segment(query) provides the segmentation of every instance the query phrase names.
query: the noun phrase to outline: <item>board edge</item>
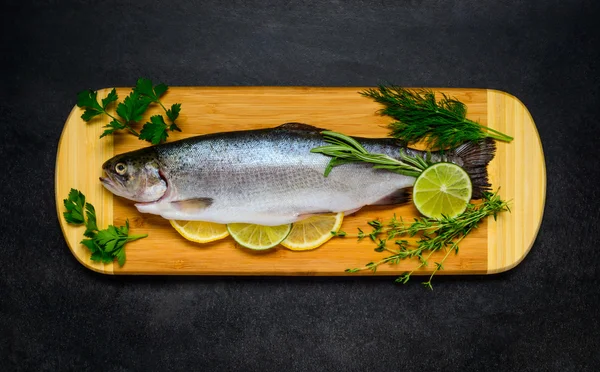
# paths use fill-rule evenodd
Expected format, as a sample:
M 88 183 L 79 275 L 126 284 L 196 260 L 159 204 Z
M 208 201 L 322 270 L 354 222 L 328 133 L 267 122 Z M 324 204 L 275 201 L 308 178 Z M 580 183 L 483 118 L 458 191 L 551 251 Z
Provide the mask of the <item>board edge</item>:
M 88 263 L 89 258 L 80 256 L 76 251 L 72 245 L 73 243 L 67 238 L 67 234 L 65 228 L 73 228 L 63 221 L 60 207 L 62 199 L 58 194 L 58 173 L 56 170 L 61 149 L 64 144 L 63 139 L 66 131 L 68 130 L 67 125 L 71 123 L 72 117 L 78 108 L 75 105 L 67 119 L 60 137 L 57 152 L 55 170 L 55 193 L 57 214 L 63 235 L 72 253 L 83 266 L 95 272 L 107 275 L 199 275 L 198 273 L 182 272 L 156 272 L 152 271 L 146 272 L 122 272 L 118 270 L 103 270 Z M 542 217 L 539 221 L 531 242 L 529 246 L 522 256 L 511 264 L 494 270 L 488 269 L 487 274 L 493 274 L 510 270 L 519 264 L 526 256 L 534 243 L 540 228 L 543 217 L 543 213 L 545 205 L 546 185 L 546 176 L 545 163 L 542 151 L 542 163 L 544 167 L 544 184 L 543 182 L 544 202 L 542 205 Z M 268 89 L 277 88 L 282 90 L 303 88 L 307 90 L 313 89 L 346 88 L 350 90 L 357 89 L 362 89 L 362 87 L 300 86 L 235 86 L 235 88 L 242 88 L 250 89 L 263 88 Z M 492 89 L 478 88 L 458 88 L 440 87 L 438 88 L 426 88 L 435 90 L 440 89 L 448 90 L 459 89 L 482 90 L 504 94 L 516 100 L 530 117 L 533 124 L 533 119 L 526 107 L 519 99 L 509 93 Z M 352 275 L 345 275 L 326 273 L 314 273 L 309 272 L 298 274 L 299 273 L 288 274 L 284 276 L 345 276 L 352 277 Z M 439 275 L 477 275 L 486 273 L 481 271 L 473 272 L 440 272 Z M 243 276 L 254 276 L 258 275 L 277 276 L 281 276 L 283 273 L 278 272 L 270 274 L 261 273 L 253 274 L 243 274 Z M 169 89 L 191 89 L 198 88 L 197 86 L 174 86 Z M 200 275 L 212 276 L 217 275 L 241 275 L 239 274 L 226 274 L 220 272 L 216 273 L 203 273 Z M 383 273 L 375 276 L 395 276 L 395 273 Z M 229 86 L 201 87 L 204 88 L 232 88 Z M 430 275 L 427 272 L 419 273 L 416 272 L 415 275 Z M 119 89 L 130 89 L 131 87 L 116 88 Z M 538 133 L 538 138 L 541 147 L 541 141 Z M 113 89 L 111 88 L 102 88 L 99 92 L 105 89 Z M 537 130 L 534 123 L 534 128 L 537 135 Z M 115 263 L 110 263 L 112 268 Z
M 498 89 L 487 89 L 488 95 L 488 126 L 492 121 L 489 119 L 491 110 L 489 109 L 490 101 L 490 95 L 496 95 L 503 96 L 514 102 L 528 117 L 538 145 L 543 179 L 541 184 L 542 188 L 542 202 L 540 208 L 538 221 L 536 221 L 531 238 L 527 246 L 520 255 L 510 262 L 505 263 L 501 266 L 490 266 L 489 256 L 492 249 L 495 251 L 496 247 L 491 247 L 488 243 L 488 266 L 487 275 L 499 274 L 505 272 L 510 271 L 523 262 L 535 243 L 540 230 L 544 215 L 545 210 L 547 186 L 547 178 L 546 163 L 541 138 L 533 117 L 525 104 L 519 98 L 512 94 Z M 489 223 L 488 229 L 495 224 Z
M 66 119 L 58 143 L 55 159 L 54 191 L 55 195 L 55 203 L 58 221 L 60 226 L 63 237 L 71 253 L 81 265 L 90 270 L 97 273 L 107 275 L 114 275 L 114 262 L 104 264 L 100 263 L 96 264 L 89 260 L 89 257 L 82 257 L 74 247 L 75 242 L 69 238 L 71 234 L 69 233 L 68 229 L 72 229 L 78 231 L 83 229 L 83 225 L 73 226 L 69 226 L 63 217 L 63 212 L 61 208 L 63 201 L 68 195 L 60 196 L 59 192 L 62 184 L 59 179 L 60 177 L 59 167 L 61 156 L 64 156 L 64 140 L 66 135 L 68 135 L 74 120 L 74 115 L 78 110 L 78 106 L 74 105 Z M 100 92 L 111 88 L 105 88 L 97 91 Z M 113 218 L 111 212 L 109 220 Z M 112 140 L 109 145 L 112 149 Z M 66 187 L 69 191 L 72 187 Z M 105 221 L 108 216 L 104 216 Z M 87 192 L 81 192 L 85 195 Z M 81 236 L 83 240 L 83 232 Z M 111 201 L 112 204 L 112 196 Z

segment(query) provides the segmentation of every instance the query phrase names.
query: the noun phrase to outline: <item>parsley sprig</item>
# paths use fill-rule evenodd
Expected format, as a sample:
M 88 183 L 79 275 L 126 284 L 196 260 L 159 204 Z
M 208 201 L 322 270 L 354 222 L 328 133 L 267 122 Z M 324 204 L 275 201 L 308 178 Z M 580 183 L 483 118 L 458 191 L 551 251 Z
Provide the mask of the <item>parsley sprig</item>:
M 99 229 L 97 225 L 96 213 L 93 205 L 85 202 L 85 197 L 79 190 L 71 189 L 67 199 L 63 199 L 66 210 L 63 214 L 66 221 L 71 224 L 78 225 L 84 224 L 86 228 L 84 235 L 87 239 L 83 239 L 80 243 L 87 247 L 92 254 L 90 260 L 100 262 L 109 263 L 117 259 L 120 266 L 124 265 L 126 261 L 125 247 L 126 243 L 143 238 L 147 237 L 147 234 L 139 235 L 129 235 L 129 223 L 127 219 L 125 226 L 117 227 L 111 225 L 106 229 Z
M 388 252 L 393 254 L 378 261 L 370 262 L 363 267 L 347 269 L 346 272 L 351 273 L 367 270 L 375 272 L 381 264 L 397 264 L 403 260 L 417 257 L 420 263 L 416 268 L 397 278 L 395 282 L 404 284 L 408 282 L 412 274 L 421 267 L 428 266 L 428 261 L 434 252 L 445 250 L 446 254 L 439 262 L 435 262 L 435 268 L 427 281 L 422 283 L 426 288 L 433 289 L 431 282 L 433 277 L 439 270 L 443 270 L 443 264 L 451 252 L 459 253 L 459 243 L 473 230 L 477 228 L 479 223 L 487 216 L 493 216 L 495 221 L 499 212 L 510 210 L 507 202 L 502 200 L 497 193 L 484 192 L 482 203 L 477 206 L 470 203 L 465 212 L 456 217 L 437 219 L 423 217 L 414 219 L 412 223 L 408 224 L 401 219 L 397 219 L 395 215 L 386 223 L 376 220 L 368 222 L 372 229 L 372 233 L 366 234 L 360 228 L 357 236 L 359 241 L 368 238 L 376 244 L 375 252 Z M 407 237 L 412 238 L 417 236 L 416 242 L 412 243 L 405 239 Z M 397 247 L 392 249 L 387 245 L 392 240 Z
M 160 99 L 168 90 L 168 86 L 162 83 L 154 85 L 150 79 L 140 78 L 128 96 L 116 106 L 116 117 L 108 111 L 110 105 L 119 99 L 114 87 L 105 98 L 101 99 L 101 103 L 98 103 L 97 92 L 90 90 L 79 92 L 77 96 L 77 106 L 86 109 L 80 118 L 87 122 L 99 115 L 105 114 L 112 119 L 106 126 L 100 138 L 113 134 L 120 130 L 127 130 L 141 140 L 145 140 L 155 145 L 167 140 L 169 131 L 182 131 L 176 123 L 181 109 L 181 103 L 175 103 L 168 110 Z M 140 134 L 132 127 L 139 123 L 151 104 L 158 104 L 165 112 L 170 124 L 166 123 L 162 115 L 151 116 L 150 121 L 145 123 Z

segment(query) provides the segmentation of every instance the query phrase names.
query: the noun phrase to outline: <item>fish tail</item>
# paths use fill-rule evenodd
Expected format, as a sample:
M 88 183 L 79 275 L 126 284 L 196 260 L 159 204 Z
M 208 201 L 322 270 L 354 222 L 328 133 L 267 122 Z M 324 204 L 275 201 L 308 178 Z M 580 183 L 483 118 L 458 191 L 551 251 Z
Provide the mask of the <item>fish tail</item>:
M 484 192 L 491 189 L 487 167 L 490 162 L 495 156 L 496 146 L 494 139 L 487 138 L 476 142 L 469 142 L 462 145 L 453 150 L 453 155 L 461 159 L 463 168 L 469 175 L 473 186 L 472 199 L 481 199 Z

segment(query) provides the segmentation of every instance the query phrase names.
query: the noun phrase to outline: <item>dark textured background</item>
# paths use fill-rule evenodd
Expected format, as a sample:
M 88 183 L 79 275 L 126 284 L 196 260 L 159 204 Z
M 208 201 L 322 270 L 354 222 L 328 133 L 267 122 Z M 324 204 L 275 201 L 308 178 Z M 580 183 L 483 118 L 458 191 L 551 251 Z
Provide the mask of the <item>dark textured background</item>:
M 1 20 L 0 159 L 2 179 L 0 183 L 0 370 L 57 371 L 205 370 L 276 371 L 459 370 L 596 371 L 600 362 L 598 191 L 599 44 L 596 30 L 600 11 L 596 1 L 484 1 L 227 1 L 178 1 L 174 2 L 136 1 L 133 6 L 114 1 L 3 1 Z M 437 277 L 433 293 L 423 289 L 417 280 L 406 286 L 393 285 L 392 278 L 302 278 L 110 277 L 89 272 L 73 258 L 60 233 L 54 202 L 54 164 L 59 135 L 80 89 L 131 85 L 142 75 L 173 85 L 276 85 L 371 86 L 384 80 L 407 86 L 496 88 L 516 95 L 528 107 L 538 127 L 545 153 L 548 177 L 546 210 L 538 239 L 524 262 L 508 273 L 487 277 Z

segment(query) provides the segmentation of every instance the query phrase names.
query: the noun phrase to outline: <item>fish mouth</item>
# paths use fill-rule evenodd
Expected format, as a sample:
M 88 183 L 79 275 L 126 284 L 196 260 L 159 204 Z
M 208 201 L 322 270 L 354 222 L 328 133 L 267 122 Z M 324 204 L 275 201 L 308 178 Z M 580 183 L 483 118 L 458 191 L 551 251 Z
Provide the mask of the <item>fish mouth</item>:
M 99 177 L 100 182 L 110 191 L 118 195 L 121 195 L 120 188 L 122 189 L 124 186 L 122 183 L 117 180 L 113 179 L 110 173 L 105 173 L 107 177 Z
M 110 187 L 114 187 L 115 185 L 113 181 L 111 179 L 103 177 L 99 177 L 100 182 L 104 185 Z
M 111 175 L 106 174 L 106 177 L 99 177 L 100 182 L 107 187 L 116 188 L 117 186 L 116 182 L 109 176 Z

